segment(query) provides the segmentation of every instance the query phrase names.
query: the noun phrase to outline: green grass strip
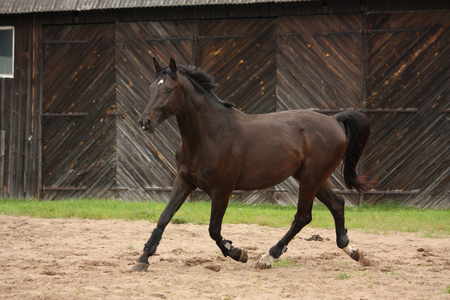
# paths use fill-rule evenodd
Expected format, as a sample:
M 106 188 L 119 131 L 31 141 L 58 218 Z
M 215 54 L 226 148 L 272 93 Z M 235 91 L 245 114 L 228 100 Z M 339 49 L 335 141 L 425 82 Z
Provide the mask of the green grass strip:
M 80 200 L 48 201 L 4 199 L 0 201 L 0 214 L 14 216 L 26 216 L 44 218 L 112 219 L 157 221 L 166 204 L 153 202 L 128 202 L 109 200 L 88 199 Z M 450 209 L 422 209 L 410 207 L 406 207 L 392 203 L 387 204 L 367 205 L 359 207 L 346 207 L 345 211 L 346 219 L 346 227 L 350 229 L 359 229 L 365 232 L 383 234 L 391 232 L 414 232 L 426 237 L 450 237 Z M 263 225 L 274 227 L 288 227 L 292 222 L 297 208 L 293 206 L 284 207 L 277 205 L 252 205 L 236 203 L 230 203 L 223 222 L 235 224 L 241 223 Z M 186 202 L 172 219 L 173 223 L 184 223 L 205 224 L 209 223 L 211 205 L 210 202 Z M 316 228 L 334 228 L 334 221 L 331 214 L 324 205 L 315 205 L 313 209 L 313 220 L 309 226 Z

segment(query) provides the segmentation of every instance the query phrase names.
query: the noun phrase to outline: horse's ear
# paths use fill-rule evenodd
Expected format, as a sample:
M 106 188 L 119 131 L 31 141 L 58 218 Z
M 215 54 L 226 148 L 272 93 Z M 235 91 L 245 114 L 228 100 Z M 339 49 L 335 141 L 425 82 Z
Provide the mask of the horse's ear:
M 161 69 L 159 64 L 156 59 L 156 57 L 154 57 L 153 60 L 154 67 L 156 72 L 159 72 L 160 68 Z
M 174 73 L 172 74 L 177 74 L 177 67 L 175 62 L 173 58 L 170 58 L 170 62 L 169 66 L 171 70 Z

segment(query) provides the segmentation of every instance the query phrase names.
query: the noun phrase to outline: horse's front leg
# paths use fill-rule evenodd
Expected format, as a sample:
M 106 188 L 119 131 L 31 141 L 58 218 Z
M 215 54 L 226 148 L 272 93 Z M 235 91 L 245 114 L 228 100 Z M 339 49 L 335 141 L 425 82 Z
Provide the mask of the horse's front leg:
M 139 258 L 133 267 L 131 271 L 145 271 L 149 268 L 149 263 L 148 258 L 153 255 L 156 251 L 158 245 L 162 237 L 164 230 L 174 215 L 178 210 L 184 202 L 187 197 L 196 187 L 187 181 L 181 176 L 177 174 L 173 187 L 169 202 L 160 216 L 156 227 L 153 231 L 151 236 L 145 245 L 143 253 Z
M 231 192 L 229 193 L 217 192 L 212 194 L 212 202 L 211 215 L 209 229 L 209 233 L 211 237 L 216 243 L 222 252 L 225 257 L 229 256 L 233 259 L 241 262 L 246 263 L 248 259 L 247 253 L 245 249 L 240 249 L 233 246 L 231 241 L 226 239 L 222 237 L 221 232 L 221 227 L 224 215 L 228 205 L 229 197 L 231 196 Z

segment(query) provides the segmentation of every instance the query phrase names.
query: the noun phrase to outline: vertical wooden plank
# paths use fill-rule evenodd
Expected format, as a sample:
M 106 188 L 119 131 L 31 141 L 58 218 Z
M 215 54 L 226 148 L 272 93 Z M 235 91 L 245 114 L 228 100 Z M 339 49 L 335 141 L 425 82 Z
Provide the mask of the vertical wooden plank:
M 42 148 L 41 144 L 42 138 L 41 134 L 42 132 L 41 111 L 42 101 L 42 72 L 43 52 L 42 23 L 42 19 L 34 15 L 33 18 L 33 43 L 34 47 L 32 51 L 33 55 L 32 59 L 33 63 L 32 88 L 32 121 L 31 136 L 33 137 L 32 144 L 32 149 L 30 158 L 32 167 L 29 180 L 33 187 L 29 196 L 38 199 L 41 197 L 41 180 L 42 176 L 41 172 L 42 158 Z
M 22 127 L 22 120 L 21 83 L 21 76 L 18 76 L 23 73 L 22 57 L 21 53 L 25 52 L 23 48 L 23 39 L 26 35 L 23 26 L 23 18 L 19 17 L 16 26 L 16 32 L 15 49 L 14 53 L 15 57 L 15 63 L 14 78 L 8 83 L 9 89 L 8 93 L 9 95 L 9 113 L 8 144 L 8 156 L 7 160 L 8 164 L 8 173 L 6 174 L 8 183 L 8 196 L 13 197 L 21 197 L 18 184 L 20 180 L 20 173 L 21 141 L 19 133 Z
M 5 145 L 6 135 L 5 128 L 7 124 L 5 120 L 6 118 L 5 106 L 6 96 L 5 79 L 0 77 L 0 145 L 0 192 L 0 198 L 6 197 L 6 191 L 7 185 L 4 180 L 5 168 L 6 170 L 5 161 Z
M 1 190 L 0 194 L 0 198 L 4 198 L 5 197 L 4 192 L 5 194 L 4 177 L 4 162 L 5 150 L 4 152 L 5 144 L 5 132 L 4 130 L 0 130 L 0 190 Z
M 24 197 L 28 198 L 32 196 L 33 181 L 31 181 L 32 175 L 32 163 L 31 159 L 33 151 L 32 146 L 33 140 L 34 138 L 32 133 L 33 115 L 33 107 L 36 100 L 32 91 L 32 81 L 34 65 L 35 63 L 33 57 L 35 44 L 33 42 L 34 31 L 33 20 L 35 18 L 27 18 L 26 23 L 26 29 L 29 34 L 27 34 L 26 53 L 27 60 L 26 69 L 26 91 L 26 97 L 25 101 L 26 103 L 24 129 L 24 136 L 25 140 L 24 145 L 24 151 L 23 155 L 24 163 L 22 176 L 23 176 L 22 192 Z

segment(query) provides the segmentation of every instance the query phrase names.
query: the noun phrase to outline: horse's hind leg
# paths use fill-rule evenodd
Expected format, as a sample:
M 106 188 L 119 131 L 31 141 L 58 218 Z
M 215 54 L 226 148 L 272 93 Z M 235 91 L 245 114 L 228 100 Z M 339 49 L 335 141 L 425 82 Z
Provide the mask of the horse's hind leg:
M 354 245 L 350 245 L 345 226 L 344 209 L 344 199 L 338 195 L 334 194 L 326 182 L 319 190 L 316 196 L 321 202 L 325 204 L 332 214 L 334 218 L 335 222 L 336 234 L 336 240 L 338 247 L 342 249 L 352 258 L 357 261 L 361 258 L 358 249 Z
M 216 243 L 222 252 L 225 257 L 229 256 L 235 260 L 246 263 L 248 259 L 247 253 L 244 249 L 240 249 L 233 246 L 231 241 L 223 238 L 221 234 L 221 227 L 224 215 L 228 205 L 229 198 L 232 193 L 223 193 L 219 192 L 212 194 L 212 204 L 209 231 L 211 238 L 216 241 Z
M 266 269 L 271 268 L 274 258 L 279 258 L 287 249 L 288 244 L 302 228 L 311 222 L 312 218 L 312 206 L 315 194 L 317 190 L 308 186 L 310 185 L 304 185 L 305 187 L 300 186 L 299 200 L 296 214 L 293 222 L 289 230 L 282 239 L 265 254 L 256 265 L 256 268 L 261 269 Z

